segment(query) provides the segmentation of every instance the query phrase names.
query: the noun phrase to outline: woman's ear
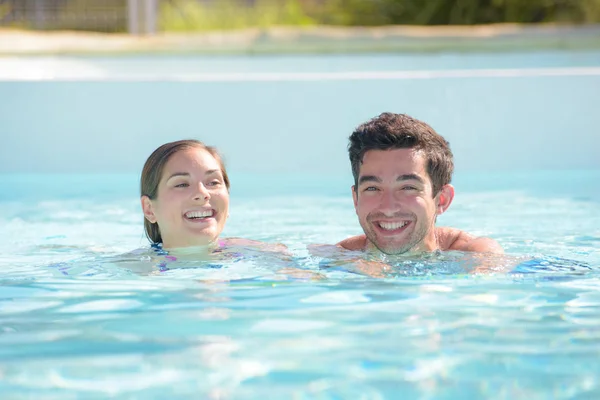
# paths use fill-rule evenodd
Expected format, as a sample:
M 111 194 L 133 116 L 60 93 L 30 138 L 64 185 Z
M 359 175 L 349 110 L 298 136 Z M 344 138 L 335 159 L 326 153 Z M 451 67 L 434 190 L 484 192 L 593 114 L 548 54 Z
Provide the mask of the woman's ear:
M 156 223 L 157 221 L 156 217 L 154 213 L 153 206 L 151 199 L 147 196 L 143 195 L 145 196 L 141 196 L 141 204 L 144 215 L 147 220 L 151 223 Z

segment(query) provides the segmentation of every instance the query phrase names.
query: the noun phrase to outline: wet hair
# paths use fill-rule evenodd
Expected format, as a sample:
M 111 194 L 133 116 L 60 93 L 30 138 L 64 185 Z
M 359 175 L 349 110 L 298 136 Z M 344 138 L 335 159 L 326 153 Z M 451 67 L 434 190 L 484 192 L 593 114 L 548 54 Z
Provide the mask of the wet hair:
M 140 188 L 141 196 L 146 196 L 153 200 L 157 197 L 159 184 L 162 177 L 163 171 L 165 166 L 171 157 L 176 153 L 184 150 L 195 149 L 204 149 L 216 159 L 219 165 L 226 186 L 229 191 L 230 183 L 224 163 L 220 155 L 215 147 L 209 146 L 197 140 L 181 140 L 164 144 L 157 148 L 147 159 L 142 170 L 140 182 Z M 157 223 L 152 223 L 144 217 L 144 227 L 147 238 L 153 243 L 162 243 L 162 238 L 159 227 Z
M 440 191 L 443 186 L 450 183 L 454 169 L 453 156 L 448 142 L 429 125 L 421 121 L 404 114 L 382 113 L 377 117 L 357 127 L 349 137 L 348 152 L 355 184 L 358 185 L 359 172 L 365 153 L 370 150 L 414 149 L 423 153 L 426 159 L 427 172 L 432 182 L 434 197 Z

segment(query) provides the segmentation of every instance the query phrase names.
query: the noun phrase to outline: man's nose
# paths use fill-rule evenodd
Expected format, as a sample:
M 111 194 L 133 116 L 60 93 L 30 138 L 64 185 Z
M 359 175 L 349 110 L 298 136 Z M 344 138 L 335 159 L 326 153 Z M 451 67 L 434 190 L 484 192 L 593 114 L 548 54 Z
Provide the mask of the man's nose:
M 399 210 L 399 204 L 397 200 L 392 191 L 387 191 L 382 194 L 381 198 L 380 207 L 380 211 L 384 212 L 388 211 L 391 215 Z
M 194 197 L 195 200 L 206 200 L 210 199 L 210 193 L 202 182 L 200 182 L 197 187 L 198 189 Z

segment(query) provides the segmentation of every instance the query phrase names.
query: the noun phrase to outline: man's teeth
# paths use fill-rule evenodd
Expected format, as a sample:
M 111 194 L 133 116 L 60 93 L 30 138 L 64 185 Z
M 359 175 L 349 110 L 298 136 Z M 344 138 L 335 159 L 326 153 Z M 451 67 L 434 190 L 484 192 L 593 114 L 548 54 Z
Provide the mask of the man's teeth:
M 186 218 L 192 219 L 201 218 L 211 217 L 213 215 L 213 211 L 212 210 L 208 210 L 206 211 L 192 211 L 188 212 L 185 214 Z
M 384 229 L 387 230 L 395 230 L 405 226 L 405 225 L 409 223 L 406 221 L 402 222 L 379 222 L 379 226 Z

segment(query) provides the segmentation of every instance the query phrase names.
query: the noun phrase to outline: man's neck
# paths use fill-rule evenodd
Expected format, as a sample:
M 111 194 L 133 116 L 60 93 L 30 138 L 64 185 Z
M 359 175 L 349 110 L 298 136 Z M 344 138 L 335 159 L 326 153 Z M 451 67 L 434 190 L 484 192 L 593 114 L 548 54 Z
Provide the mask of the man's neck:
M 428 235 L 416 245 L 403 252 L 399 253 L 391 254 L 385 253 L 375 246 L 368 238 L 364 237 L 363 251 L 374 254 L 396 255 L 409 256 L 414 256 L 426 253 L 431 253 L 441 249 L 435 229 L 432 229 Z

